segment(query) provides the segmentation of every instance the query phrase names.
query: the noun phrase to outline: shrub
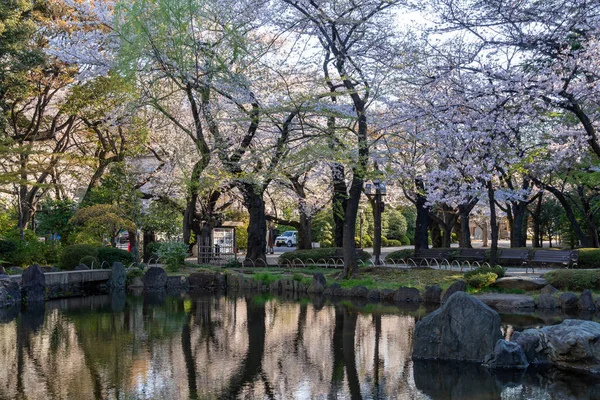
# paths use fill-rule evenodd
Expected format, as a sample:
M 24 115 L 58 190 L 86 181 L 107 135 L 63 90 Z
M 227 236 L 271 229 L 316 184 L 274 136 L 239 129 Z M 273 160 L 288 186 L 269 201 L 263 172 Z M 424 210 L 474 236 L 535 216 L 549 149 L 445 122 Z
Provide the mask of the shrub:
M 13 252 L 17 249 L 17 244 L 15 241 L 8 239 L 0 239 L 0 254 L 1 256 L 5 256 Z
M 328 240 L 324 240 L 320 242 L 320 247 L 323 248 L 328 248 L 332 247 L 332 242 Z
M 594 248 L 583 248 L 578 250 L 579 254 L 578 267 L 581 268 L 600 268 L 600 249 Z
M 390 239 L 388 241 L 388 246 L 393 247 L 401 246 L 402 244 L 402 242 L 400 240 Z
M 133 280 L 134 278 L 138 277 L 142 277 L 144 276 L 144 272 L 142 269 L 138 268 L 135 268 L 128 270 L 126 276 L 126 280 L 127 284 L 130 284 Z
M 373 241 L 371 237 L 367 235 L 363 236 L 363 247 L 372 247 L 373 245 Z
M 568 290 L 581 291 L 587 289 L 600 289 L 600 269 L 580 269 L 576 270 L 570 269 L 561 269 L 548 272 L 544 276 L 548 283 L 557 288 L 563 290 Z
M 267 272 L 263 272 L 265 273 L 259 273 L 254 275 L 253 278 L 256 281 L 261 281 L 265 286 L 269 286 L 272 283 L 278 280 L 279 276 L 277 275 L 271 274 Z
M 497 275 L 497 278 L 503 278 L 505 275 L 505 269 L 500 266 L 497 265 L 493 267 L 482 267 L 469 271 L 464 274 L 465 279 L 475 275 L 482 274 L 493 273 Z
M 125 250 L 120 249 L 112 247 L 103 247 L 98 249 L 98 260 L 100 264 L 104 264 L 105 262 L 110 266 L 112 266 L 114 262 L 119 262 L 127 266 L 129 264 L 133 261 L 133 255 Z
M 166 265 L 167 269 L 171 271 L 176 271 L 183 265 L 188 254 L 188 247 L 185 243 L 181 242 L 164 242 L 160 247 L 158 251 L 158 255 L 162 263 Z
M 406 245 L 410 245 L 411 243 L 411 242 L 408 236 L 404 235 L 400 238 L 401 245 L 405 246 Z
M 158 257 L 158 252 L 162 244 L 162 242 L 152 242 L 144 246 L 144 260 L 148 262 L 151 258 L 152 259 L 156 260 Z
M 494 283 L 498 277 L 498 275 L 492 272 L 484 272 L 480 273 L 476 273 L 471 275 L 467 277 L 465 273 L 465 281 L 472 287 L 476 289 L 480 289 L 488 286 Z
M 385 261 L 390 262 L 390 261 L 399 262 L 402 260 L 406 260 L 406 259 L 414 257 L 414 250 L 412 249 L 405 249 L 396 251 L 390 253 L 386 255 Z
M 389 242 L 387 238 L 384 236 L 382 236 L 381 239 L 381 246 L 383 247 L 387 247 L 389 246 Z
M 61 269 L 67 270 L 71 270 L 75 268 L 79 263 L 82 258 L 86 256 L 91 256 L 95 258 L 98 256 L 98 249 L 94 246 L 86 244 L 77 244 L 75 245 L 67 246 L 63 249 L 62 254 L 60 261 L 60 265 Z
M 98 268 L 99 266 L 99 264 L 97 258 L 93 256 L 87 255 L 83 257 L 82 257 L 79 262 L 80 264 L 84 264 L 90 268 L 94 267 Z
M 239 268 L 243 267 L 243 263 L 238 259 L 237 258 L 233 258 L 229 260 L 228 260 L 226 264 L 225 265 L 226 268 Z
M 326 261 L 335 256 L 337 250 L 342 248 L 320 248 L 318 249 L 298 250 L 290 252 L 283 253 L 279 258 L 279 262 L 287 261 L 291 262 L 296 259 L 298 259 L 305 263 L 313 261 L 317 262 L 321 259 L 326 260 Z M 365 251 L 361 251 L 360 259 L 366 262 L 371 259 L 371 254 Z

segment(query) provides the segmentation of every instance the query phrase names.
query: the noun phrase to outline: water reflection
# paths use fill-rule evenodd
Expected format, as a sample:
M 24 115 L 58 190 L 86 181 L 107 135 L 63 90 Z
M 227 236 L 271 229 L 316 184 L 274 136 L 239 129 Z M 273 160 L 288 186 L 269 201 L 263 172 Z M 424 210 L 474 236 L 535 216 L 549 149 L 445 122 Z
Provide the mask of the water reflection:
M 0 379 L 0 399 L 24 398 L 33 399 L 138 399 L 231 399 L 244 398 L 289 399 L 493 399 L 598 398 L 600 385 L 586 378 L 567 376 L 554 371 L 529 371 L 524 374 L 493 374 L 477 365 L 412 362 L 410 356 L 414 323 L 429 311 L 414 305 L 404 308 L 341 301 L 334 304 L 322 297 L 304 298 L 274 298 L 269 295 L 174 297 L 158 292 L 141 297 L 127 297 L 123 294 L 52 301 L 43 307 L 25 309 L 21 314 L 9 309 L 0 315 Z M 539 316 L 511 316 L 508 321 L 516 325 L 541 324 Z

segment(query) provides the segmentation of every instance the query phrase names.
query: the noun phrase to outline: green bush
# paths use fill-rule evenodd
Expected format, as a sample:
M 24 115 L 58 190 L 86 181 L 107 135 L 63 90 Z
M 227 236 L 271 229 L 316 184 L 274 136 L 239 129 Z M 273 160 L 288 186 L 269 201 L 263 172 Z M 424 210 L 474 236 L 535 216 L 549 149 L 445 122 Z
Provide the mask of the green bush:
M 99 268 L 99 266 L 98 259 L 95 257 L 94 256 L 86 255 L 80 259 L 79 263 L 87 266 L 90 268 L 94 267 L 95 268 Z
M 492 272 L 482 272 L 480 273 L 476 273 L 471 275 L 467 277 L 465 273 L 465 280 L 467 284 L 476 289 L 481 289 L 490 285 L 494 284 L 499 275 Z
M 367 235 L 363 236 L 363 247 L 372 247 L 373 245 L 373 241 L 371 237 Z
M 158 257 L 158 252 L 162 244 L 162 242 L 152 242 L 144 246 L 144 260 L 148 261 L 152 259 L 156 260 Z
M 298 250 L 290 252 L 283 253 L 279 258 L 280 263 L 289 261 L 290 262 L 296 259 L 298 259 L 305 263 L 312 261 L 317 262 L 321 259 L 327 261 L 331 258 L 335 256 L 337 250 L 342 248 L 317 248 L 319 249 Z M 365 262 L 371 259 L 371 254 L 365 251 L 361 251 L 360 259 Z
M 404 235 L 400 238 L 401 245 L 406 246 L 411 244 L 411 242 L 408 236 Z
M 414 250 L 412 249 L 402 249 L 404 250 L 393 251 L 395 252 L 388 253 L 385 259 L 386 262 L 392 262 L 390 261 L 396 262 L 396 263 L 409 258 L 413 258 L 414 256 Z
M 571 269 L 559 269 L 543 274 L 548 283 L 560 290 L 568 290 L 581 291 L 587 289 L 600 289 L 600 269 L 579 269 L 575 270 Z
M 62 255 L 60 261 L 60 268 L 64 270 L 73 270 L 79 263 L 82 258 L 86 256 L 90 256 L 96 258 L 98 255 L 98 248 L 92 245 L 86 244 L 75 244 L 77 245 L 66 246 L 62 251 Z
M 505 275 L 505 269 L 500 266 L 497 265 L 493 267 L 480 267 L 476 269 L 469 271 L 464 274 L 465 279 L 475 275 L 482 274 L 492 273 L 496 274 L 498 278 L 503 278 Z
M 388 246 L 391 247 L 397 247 L 402 245 L 402 242 L 400 240 L 390 239 L 388 241 Z
M 226 268 L 239 268 L 243 267 L 243 263 L 238 259 L 237 258 L 233 258 L 229 260 L 228 260 L 226 264 L 225 265 Z
M 107 263 L 110 269 L 114 262 L 119 262 L 127 266 L 133 261 L 133 255 L 125 250 L 120 249 L 112 247 L 102 247 L 98 249 L 98 260 L 101 265 Z
M 578 267 L 581 268 L 600 268 L 600 249 L 594 248 L 583 248 L 578 250 L 579 254 Z
M 160 262 L 166 265 L 167 269 L 171 271 L 175 271 L 179 269 L 183 265 L 188 254 L 188 247 L 185 243 L 181 242 L 165 242 L 159 247 L 158 254 L 160 258 Z
M 261 281 L 265 286 L 268 286 L 279 279 L 279 275 L 276 275 L 266 272 L 262 273 L 260 273 L 253 275 L 253 280 L 257 281 Z
M 389 246 L 389 242 L 387 238 L 384 236 L 382 236 L 381 239 L 381 246 L 383 247 L 387 247 Z
M 11 253 L 15 251 L 17 248 L 17 244 L 15 241 L 8 239 L 0 239 L 0 256 L 6 256 Z
M 329 248 L 333 245 L 331 241 L 327 240 L 324 240 L 320 242 L 320 247 L 323 248 Z
M 138 268 L 134 268 L 129 270 L 128 269 L 126 276 L 126 280 L 127 284 L 130 284 L 133 280 L 134 278 L 139 277 L 143 277 L 145 272 L 142 269 Z

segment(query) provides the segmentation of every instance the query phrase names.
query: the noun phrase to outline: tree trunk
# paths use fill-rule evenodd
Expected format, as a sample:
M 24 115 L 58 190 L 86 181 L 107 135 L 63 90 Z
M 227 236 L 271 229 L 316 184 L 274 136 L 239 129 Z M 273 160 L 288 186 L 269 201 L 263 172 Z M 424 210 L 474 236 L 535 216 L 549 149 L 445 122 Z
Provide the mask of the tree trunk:
M 348 277 L 357 273 L 358 267 L 356 252 L 355 235 L 356 237 L 356 221 L 358 212 L 360 197 L 362 190 L 363 181 L 362 177 L 359 177 L 357 171 L 355 171 L 350 190 L 350 198 L 347 200 L 344 225 L 343 245 L 344 263 L 344 277 Z
M 582 229 L 576 217 L 572 208 L 564 194 L 556 188 L 550 185 L 545 185 L 540 181 L 534 178 L 534 182 L 539 186 L 545 189 L 554 195 L 556 199 L 560 202 L 564 209 L 567 217 L 582 247 L 591 247 L 591 243 L 588 236 Z
M 532 245 L 535 248 L 539 248 L 543 247 L 542 244 L 542 231 L 540 218 L 542 209 L 543 195 L 539 196 L 534 210 L 531 214 L 533 226 L 533 230 Z
M 130 245 L 130 249 L 129 249 L 134 261 L 135 265 L 138 265 L 140 261 L 139 252 L 139 242 L 137 233 L 137 229 L 133 229 L 135 230 L 129 230 L 128 233 L 129 241 Z
M 488 197 L 490 205 L 490 213 L 491 235 L 490 260 L 490 264 L 493 266 L 497 264 L 498 249 L 499 231 L 499 226 L 497 221 L 496 210 L 495 195 L 492 182 L 490 180 L 487 184 L 488 188 Z
M 480 226 L 482 230 L 482 247 L 488 247 L 488 229 L 489 229 L 487 221 L 484 221 L 482 225 Z
M 460 231 L 459 237 L 460 238 L 460 247 L 465 248 L 472 248 L 471 240 L 470 223 L 470 213 L 474 207 L 477 203 L 477 201 L 471 201 L 470 203 L 464 204 L 459 205 Z
M 246 258 L 250 260 L 256 265 L 257 261 L 266 265 L 266 225 L 265 204 L 263 198 L 262 193 L 256 193 L 256 187 L 249 183 L 242 183 L 243 188 L 244 202 L 249 214 L 248 239 L 248 249 Z
M 298 228 L 298 249 L 303 250 L 312 248 L 312 217 L 300 211 L 300 222 Z
M 155 232 L 153 231 L 143 231 L 143 260 L 146 264 L 148 262 L 151 255 L 148 251 L 148 245 L 156 241 Z
M 434 248 L 439 248 L 443 247 L 443 242 L 440 224 L 436 221 L 432 219 L 429 219 L 429 229 L 431 234 L 432 246 Z
M 510 241 L 511 245 L 511 248 L 518 248 L 527 247 L 527 202 L 521 201 L 511 203 L 512 208 L 513 222 L 511 232 L 511 237 Z
M 343 247 L 344 235 L 344 228 L 345 212 L 348 199 L 347 192 L 347 187 L 344 176 L 345 174 L 343 165 L 339 163 L 332 163 L 331 167 L 333 183 L 333 190 L 332 207 L 334 227 L 333 228 L 335 247 Z
M 429 248 L 428 233 L 428 229 L 430 222 L 429 211 L 426 205 L 427 200 L 422 191 L 424 192 L 424 185 L 422 180 L 415 180 L 415 184 L 417 189 L 416 200 L 415 207 L 416 205 L 417 212 L 414 241 L 415 249 L 416 250 Z

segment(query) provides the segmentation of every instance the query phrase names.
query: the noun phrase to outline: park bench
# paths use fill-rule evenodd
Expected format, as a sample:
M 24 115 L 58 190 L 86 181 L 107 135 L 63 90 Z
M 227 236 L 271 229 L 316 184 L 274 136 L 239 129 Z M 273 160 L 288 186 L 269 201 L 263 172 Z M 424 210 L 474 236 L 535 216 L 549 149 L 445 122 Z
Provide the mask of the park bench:
M 533 264 L 540 264 L 544 266 L 551 265 L 562 265 L 568 268 L 577 266 L 579 254 L 578 251 L 568 250 L 536 250 L 531 258 L 528 262 L 528 265 L 530 265 L 533 273 Z
M 503 260 L 512 261 L 520 263 L 520 265 L 524 266 L 527 264 L 529 257 L 529 250 L 519 249 L 503 249 L 499 251 L 498 260 Z
M 452 257 L 458 260 L 473 261 L 481 262 L 485 261 L 486 257 L 486 249 L 461 248 L 457 254 Z
M 418 266 L 422 266 L 424 262 L 429 268 L 433 264 L 440 268 L 440 263 L 446 261 L 448 264 L 448 257 L 450 250 L 448 249 L 420 249 L 415 251 L 415 256 L 411 259 L 416 267 L 418 261 Z

